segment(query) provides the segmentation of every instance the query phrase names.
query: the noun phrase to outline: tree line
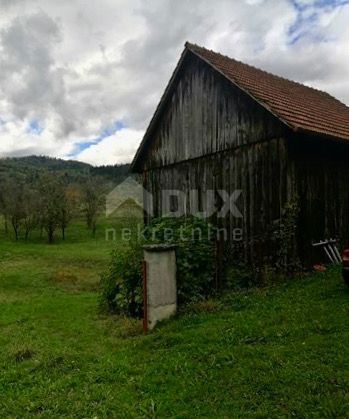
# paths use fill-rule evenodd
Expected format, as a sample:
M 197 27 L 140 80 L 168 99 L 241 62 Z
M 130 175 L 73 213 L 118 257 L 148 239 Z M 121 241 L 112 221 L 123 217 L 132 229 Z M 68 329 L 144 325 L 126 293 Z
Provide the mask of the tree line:
M 3 218 L 5 233 L 10 234 L 11 230 L 16 241 L 23 237 L 27 241 L 33 230 L 39 230 L 41 235 L 46 236 L 48 243 L 53 243 L 56 235 L 59 233 L 64 241 L 66 234 L 66 229 L 74 218 L 83 216 L 94 237 L 96 230 L 98 216 L 102 209 L 104 204 L 105 189 L 103 181 L 96 177 L 86 176 L 83 182 L 75 183 L 70 183 L 66 176 L 47 171 L 42 173 L 34 180 L 13 174 L 0 180 L 0 214 Z

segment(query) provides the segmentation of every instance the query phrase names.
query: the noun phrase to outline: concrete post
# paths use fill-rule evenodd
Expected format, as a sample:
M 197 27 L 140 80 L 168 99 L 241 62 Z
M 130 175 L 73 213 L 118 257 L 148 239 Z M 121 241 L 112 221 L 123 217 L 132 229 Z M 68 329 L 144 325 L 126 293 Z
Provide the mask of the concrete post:
M 170 245 L 150 245 L 144 246 L 144 272 L 143 276 L 144 298 L 144 330 L 153 329 L 157 322 L 168 318 L 176 313 L 177 305 L 176 267 L 176 262 L 175 247 Z

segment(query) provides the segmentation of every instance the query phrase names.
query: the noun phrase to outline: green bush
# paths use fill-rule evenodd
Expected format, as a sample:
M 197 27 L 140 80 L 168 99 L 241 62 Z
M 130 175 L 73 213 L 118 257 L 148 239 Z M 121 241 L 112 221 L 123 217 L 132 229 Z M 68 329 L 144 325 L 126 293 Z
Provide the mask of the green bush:
M 142 252 L 142 245 L 163 243 L 176 245 L 177 267 L 177 280 L 178 302 L 183 303 L 200 300 L 210 295 L 213 290 L 215 267 L 215 250 L 213 236 L 213 228 L 206 222 L 195 217 L 185 219 L 163 218 L 154 220 L 144 231 L 144 240 L 117 248 L 113 253 L 111 261 L 107 270 L 102 276 L 101 283 L 100 308 L 104 311 L 125 314 L 134 317 L 140 317 L 142 313 L 141 270 Z
M 133 243 L 115 249 L 108 268 L 101 278 L 101 291 L 99 304 L 100 310 L 115 313 L 125 314 L 132 317 L 142 317 L 142 281 L 141 272 L 142 250 L 141 246 Z

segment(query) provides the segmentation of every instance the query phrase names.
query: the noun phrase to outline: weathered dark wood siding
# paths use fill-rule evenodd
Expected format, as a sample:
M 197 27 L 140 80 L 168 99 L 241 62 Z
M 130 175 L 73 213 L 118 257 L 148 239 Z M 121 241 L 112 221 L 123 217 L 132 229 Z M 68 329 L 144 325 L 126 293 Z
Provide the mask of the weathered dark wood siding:
M 251 241 L 258 240 L 273 223 L 274 221 L 279 219 L 285 204 L 294 197 L 295 187 L 293 179 L 293 162 L 287 160 L 287 149 L 285 140 L 280 138 L 222 152 L 217 154 L 154 169 L 144 173 L 144 186 L 153 196 L 153 203 L 156 216 L 167 214 L 169 210 L 167 200 L 162 200 L 162 191 L 167 190 L 179 190 L 185 192 L 185 198 L 183 202 L 185 214 L 191 214 L 201 211 L 196 202 L 202 202 L 205 209 L 205 198 L 208 190 L 225 190 L 230 196 L 236 189 L 243 191 L 237 202 L 237 207 L 244 217 L 238 218 L 231 213 L 224 218 L 218 220 L 214 219 L 219 226 L 226 228 L 228 241 L 232 241 L 235 228 L 242 229 L 247 258 L 253 257 L 253 248 Z M 190 190 L 197 190 L 200 198 L 194 202 L 190 195 Z
M 300 253 L 306 255 L 308 260 L 317 261 L 321 255 L 318 249 L 313 249 L 309 246 L 312 241 L 322 240 L 326 238 L 335 238 L 340 239 L 341 245 L 348 245 L 349 235 L 349 145 L 339 142 L 314 136 L 294 135 L 290 144 L 290 157 L 295 161 L 295 167 L 297 190 L 301 205 L 301 210 L 299 226 L 300 244 Z
M 176 83 L 176 87 L 161 116 L 159 123 L 152 134 L 149 148 L 144 157 L 144 170 L 156 167 L 161 167 L 223 151 L 284 136 L 285 126 L 277 119 L 247 95 L 202 61 L 192 55 L 184 65 Z

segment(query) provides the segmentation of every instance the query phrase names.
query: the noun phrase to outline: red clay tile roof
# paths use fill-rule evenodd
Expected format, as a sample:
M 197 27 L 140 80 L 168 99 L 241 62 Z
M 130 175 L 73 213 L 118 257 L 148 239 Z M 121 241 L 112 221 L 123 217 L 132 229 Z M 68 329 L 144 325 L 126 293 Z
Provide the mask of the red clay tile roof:
M 199 57 L 241 89 L 292 129 L 296 131 L 302 131 L 334 138 L 349 141 L 349 108 L 338 100 L 329 94 L 286 79 L 256 68 L 194 44 L 187 42 L 181 57 L 148 127 L 131 165 L 131 170 L 138 171 L 142 153 L 150 137 L 153 128 L 169 93 L 172 85 L 188 51 Z
M 302 130 L 312 133 L 324 135 L 342 139 L 349 140 L 349 108 L 338 100 L 327 93 L 300 84 L 269 73 L 225 56 L 190 43 L 186 43 L 186 49 L 200 57 L 234 83 L 294 130 Z

